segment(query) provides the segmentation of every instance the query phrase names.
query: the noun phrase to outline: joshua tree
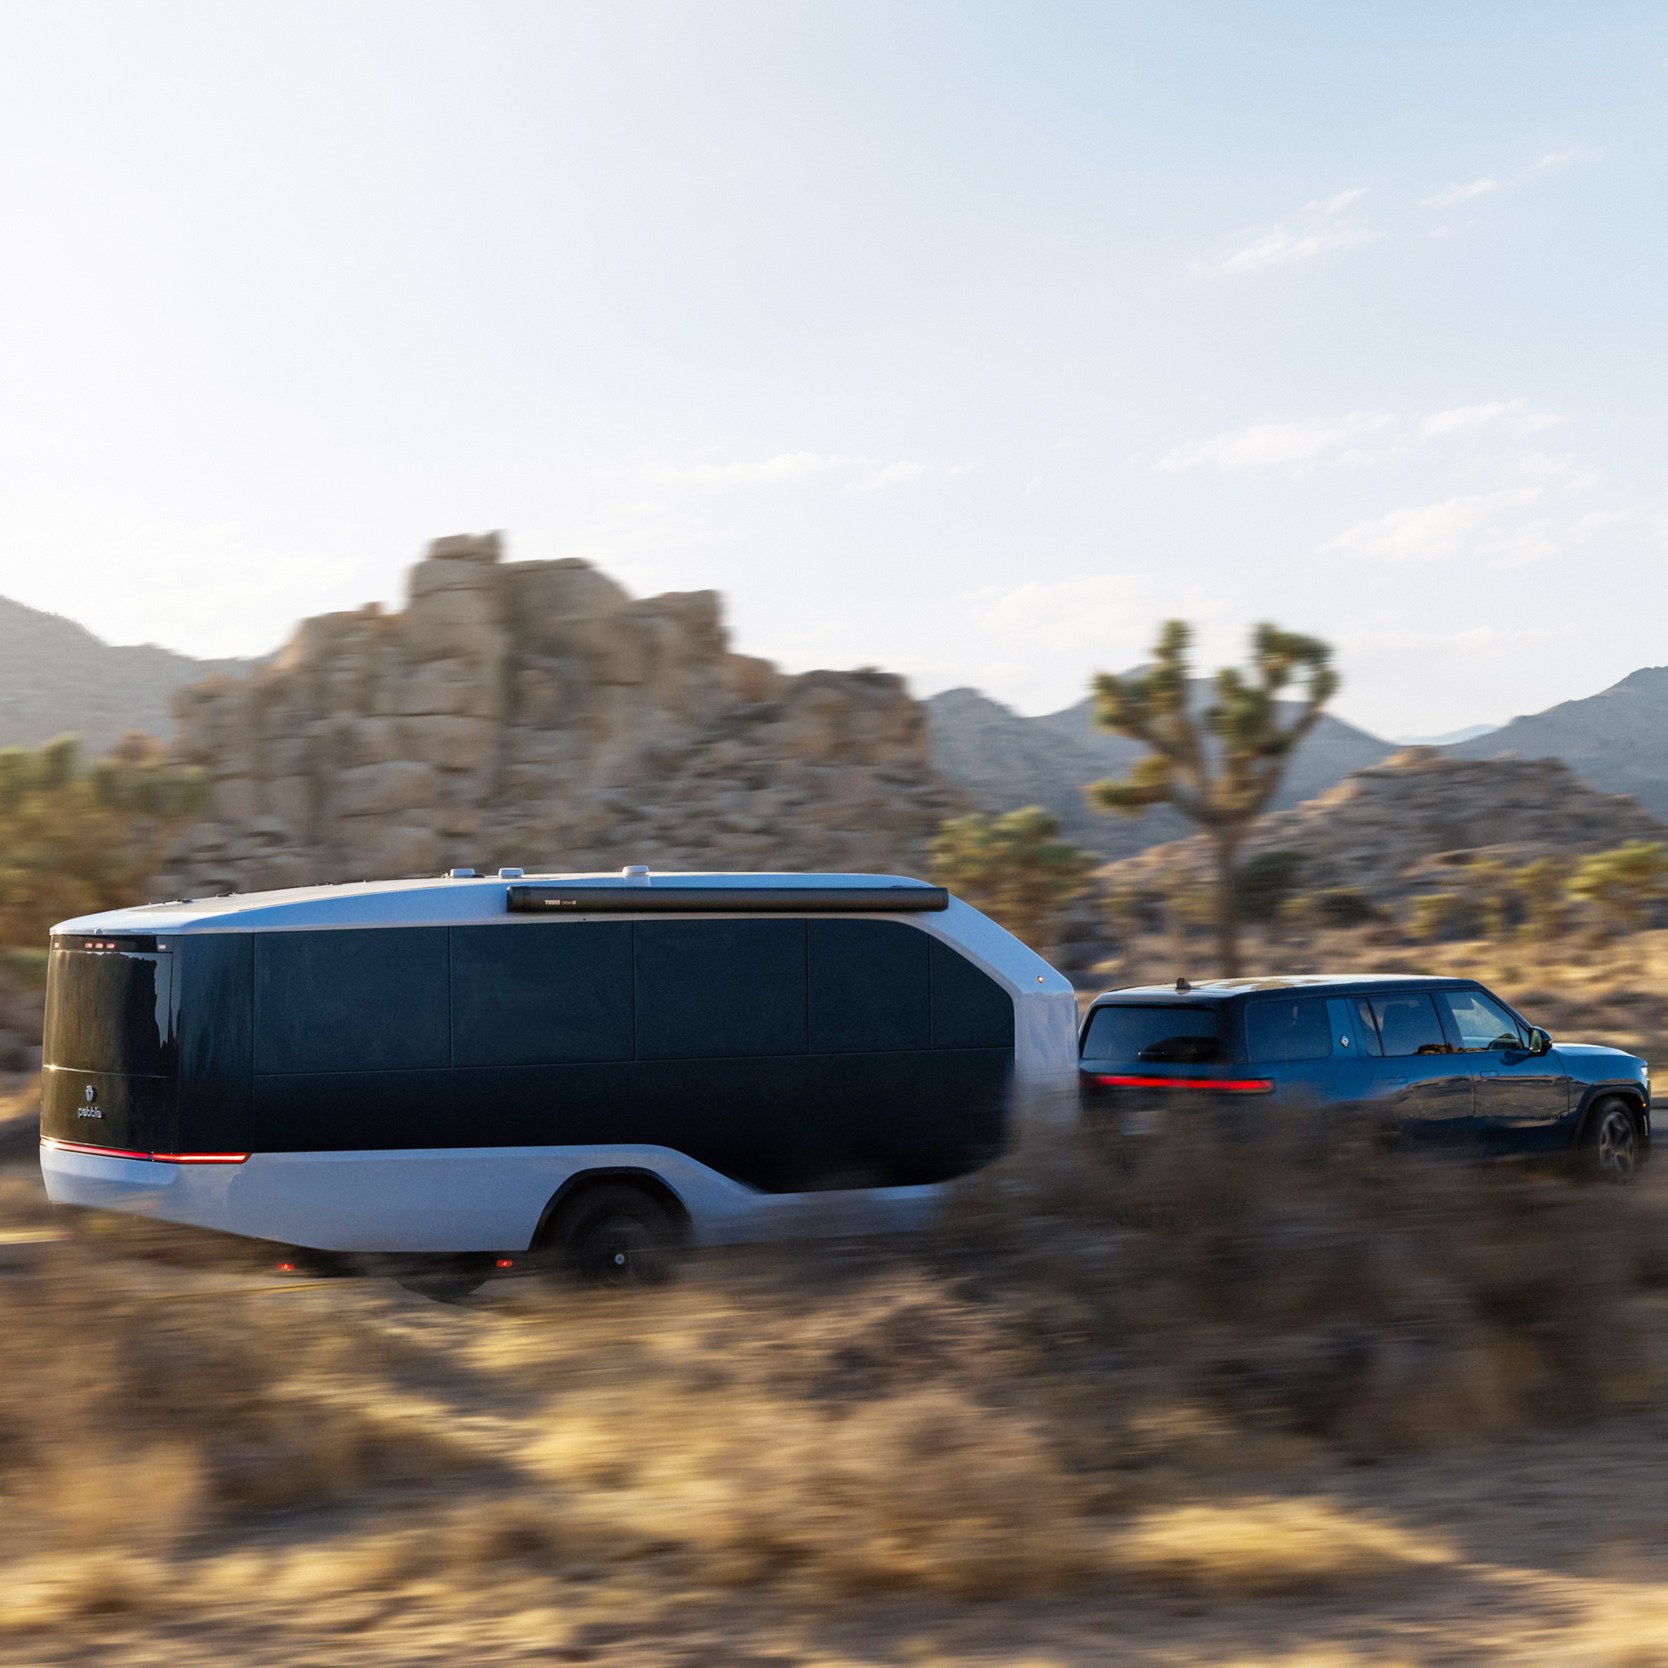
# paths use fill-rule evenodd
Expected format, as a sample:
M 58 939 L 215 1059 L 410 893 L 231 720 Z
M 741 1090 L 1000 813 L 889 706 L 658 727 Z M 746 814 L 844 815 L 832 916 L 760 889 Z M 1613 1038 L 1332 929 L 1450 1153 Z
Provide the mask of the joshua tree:
M 1124 780 L 1095 783 L 1086 791 L 1095 807 L 1133 815 L 1160 803 L 1170 803 L 1196 824 L 1210 841 L 1214 858 L 1219 963 L 1225 977 L 1239 972 L 1239 850 L 1249 828 L 1275 795 L 1293 750 L 1310 731 L 1339 684 L 1326 643 L 1264 623 L 1254 628 L 1250 671 L 1224 669 L 1214 676 L 1211 701 L 1197 715 L 1191 706 L 1190 628 L 1180 620 L 1163 627 L 1150 668 L 1127 676 L 1098 675 L 1093 687 L 1098 725 L 1149 747 Z M 1281 723 L 1280 696 L 1298 675 L 1304 680 L 1297 712 L 1288 723 Z
M 976 812 L 944 823 L 931 845 L 934 876 L 1038 950 L 1048 952 L 1064 905 L 1082 893 L 1099 859 L 1061 839 L 1058 820 L 1040 806 L 1030 806 L 992 818 Z

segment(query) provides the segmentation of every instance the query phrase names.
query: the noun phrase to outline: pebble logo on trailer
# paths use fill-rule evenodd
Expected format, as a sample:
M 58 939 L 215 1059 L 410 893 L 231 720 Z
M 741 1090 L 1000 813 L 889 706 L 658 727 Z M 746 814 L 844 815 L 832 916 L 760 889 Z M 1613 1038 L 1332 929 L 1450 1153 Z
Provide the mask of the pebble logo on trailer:
M 102 1119 L 102 1110 L 95 1105 L 97 1095 L 96 1088 L 91 1084 L 87 1084 L 84 1091 L 84 1106 L 78 1109 L 77 1118 L 94 1119 Z

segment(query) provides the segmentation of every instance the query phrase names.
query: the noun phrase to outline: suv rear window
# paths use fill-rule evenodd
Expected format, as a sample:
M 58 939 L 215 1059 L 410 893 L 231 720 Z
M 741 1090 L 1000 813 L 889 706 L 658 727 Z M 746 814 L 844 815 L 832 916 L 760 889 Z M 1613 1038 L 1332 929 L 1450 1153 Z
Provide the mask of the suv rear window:
M 1194 1064 L 1215 1063 L 1219 1058 L 1218 1016 L 1215 1008 L 1172 1005 L 1115 1004 L 1094 1009 L 1083 1044 L 1082 1056 L 1085 1060 L 1115 1063 L 1169 1063 Z

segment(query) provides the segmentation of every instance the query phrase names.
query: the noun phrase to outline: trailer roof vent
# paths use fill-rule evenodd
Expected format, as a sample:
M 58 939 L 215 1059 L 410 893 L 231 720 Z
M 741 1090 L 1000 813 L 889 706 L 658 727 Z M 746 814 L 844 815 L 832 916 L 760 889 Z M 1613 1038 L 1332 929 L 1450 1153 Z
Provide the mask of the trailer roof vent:
M 620 872 L 625 877 L 648 877 L 651 872 L 648 865 L 635 864 L 623 866 Z
M 448 878 L 459 879 L 477 878 L 477 872 L 474 868 L 466 867 L 458 867 L 448 870 Z
M 525 873 L 524 867 L 502 867 L 497 871 L 499 879 L 521 879 Z

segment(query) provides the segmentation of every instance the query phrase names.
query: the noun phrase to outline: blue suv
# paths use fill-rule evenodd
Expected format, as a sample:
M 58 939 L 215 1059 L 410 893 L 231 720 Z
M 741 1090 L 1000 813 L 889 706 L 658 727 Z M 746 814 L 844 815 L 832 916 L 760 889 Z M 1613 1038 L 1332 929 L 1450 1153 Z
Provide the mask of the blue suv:
M 1244 979 L 1116 990 L 1095 999 L 1080 1031 L 1080 1076 L 1085 1116 L 1138 1129 L 1175 1097 L 1266 1097 L 1277 1106 L 1351 1108 L 1374 1115 L 1393 1132 L 1398 1145 L 1461 1145 L 1490 1155 L 1540 1157 L 1569 1154 L 1609 1180 L 1629 1180 L 1646 1158 L 1651 1140 L 1648 1063 L 1616 1048 L 1554 1042 L 1475 981 L 1422 976 Z

